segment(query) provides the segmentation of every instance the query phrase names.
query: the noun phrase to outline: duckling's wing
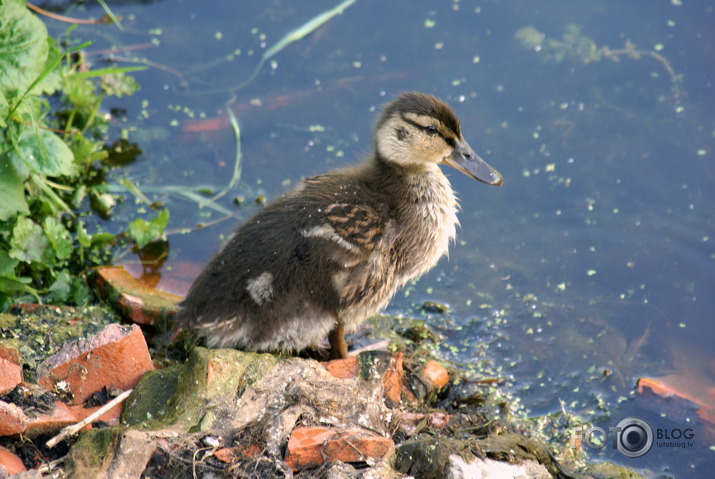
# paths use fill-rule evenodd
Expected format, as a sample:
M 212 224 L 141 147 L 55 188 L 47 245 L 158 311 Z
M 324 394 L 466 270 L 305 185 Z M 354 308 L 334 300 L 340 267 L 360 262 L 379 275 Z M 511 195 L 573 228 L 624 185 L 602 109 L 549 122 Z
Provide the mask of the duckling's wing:
M 382 239 L 384 232 L 384 223 L 380 215 L 371 207 L 367 205 L 343 204 L 331 204 L 325 210 L 326 214 L 325 219 L 342 239 L 352 245 L 367 252 L 373 251 Z

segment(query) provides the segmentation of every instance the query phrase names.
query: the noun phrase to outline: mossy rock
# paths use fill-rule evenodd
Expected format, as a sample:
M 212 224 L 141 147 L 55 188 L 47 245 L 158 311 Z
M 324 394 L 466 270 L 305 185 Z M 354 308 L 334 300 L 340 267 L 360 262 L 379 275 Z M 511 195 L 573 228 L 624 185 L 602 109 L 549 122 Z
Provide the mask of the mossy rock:
M 474 457 L 471 451 L 473 445 L 472 441 L 441 438 L 428 438 L 426 439 L 416 439 L 404 442 L 396 450 L 395 468 L 401 472 L 422 479 L 443 479 L 450 466 L 450 455 L 457 455 L 468 461 Z
M 112 427 L 110 428 L 92 429 L 82 433 L 78 441 L 73 445 L 65 459 L 65 469 L 68 477 L 102 477 L 102 473 L 107 469 L 109 463 L 112 459 L 110 452 L 114 450 L 125 429 L 122 427 Z
M 275 355 L 244 352 L 231 349 L 221 349 L 211 350 L 198 346 L 191 353 L 185 364 L 146 374 L 130 396 L 122 416 L 125 423 L 139 426 L 143 429 L 154 429 L 169 428 L 183 432 L 209 430 L 214 420 L 213 412 L 219 405 L 229 401 L 233 401 L 244 392 L 246 388 L 254 384 L 277 363 L 278 359 Z

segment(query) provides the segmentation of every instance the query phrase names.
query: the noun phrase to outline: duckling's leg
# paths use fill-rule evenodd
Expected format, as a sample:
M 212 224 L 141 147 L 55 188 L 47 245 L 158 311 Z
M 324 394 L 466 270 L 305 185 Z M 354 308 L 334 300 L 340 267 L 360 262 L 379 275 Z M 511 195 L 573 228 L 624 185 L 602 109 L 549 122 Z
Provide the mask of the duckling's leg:
M 330 359 L 342 359 L 347 358 L 347 345 L 344 336 L 344 326 L 342 321 L 338 321 L 334 329 L 330 331 L 328 338 L 331 346 L 330 355 Z

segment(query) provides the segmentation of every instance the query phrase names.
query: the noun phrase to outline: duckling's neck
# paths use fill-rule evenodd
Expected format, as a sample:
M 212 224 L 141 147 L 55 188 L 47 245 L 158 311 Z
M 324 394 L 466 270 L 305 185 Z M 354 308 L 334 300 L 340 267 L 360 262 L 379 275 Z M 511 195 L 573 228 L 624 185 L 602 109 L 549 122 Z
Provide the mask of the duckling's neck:
M 406 167 L 376 157 L 374 167 L 381 179 L 382 186 L 389 193 L 388 197 L 392 200 L 392 210 L 396 220 L 405 232 L 402 248 L 410 254 L 414 254 L 423 259 L 411 269 L 410 274 L 419 275 L 428 270 L 447 252 L 449 244 L 456 237 L 457 216 L 457 200 L 449 182 L 438 165 L 432 163 Z

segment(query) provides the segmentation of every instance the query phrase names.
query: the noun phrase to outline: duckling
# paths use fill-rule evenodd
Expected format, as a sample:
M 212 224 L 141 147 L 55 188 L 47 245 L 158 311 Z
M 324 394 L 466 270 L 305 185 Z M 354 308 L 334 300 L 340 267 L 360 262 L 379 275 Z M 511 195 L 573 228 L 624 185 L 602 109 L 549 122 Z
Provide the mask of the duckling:
M 368 317 L 382 310 L 401 286 L 430 270 L 447 251 L 456 234 L 457 204 L 454 192 L 439 165 L 446 164 L 474 179 L 490 185 L 502 185 L 502 176 L 475 153 L 463 137 L 457 116 L 445 102 L 426 94 L 408 91 L 386 105 L 376 124 L 373 153 L 361 164 L 305 179 L 299 186 L 269 204 L 238 229 L 226 245 L 209 263 L 195 281 L 183 302 L 177 317 L 177 327 L 195 329 L 209 347 L 233 347 L 241 350 L 296 352 L 329 337 L 331 358 L 347 358 L 347 347 L 344 336 Z

